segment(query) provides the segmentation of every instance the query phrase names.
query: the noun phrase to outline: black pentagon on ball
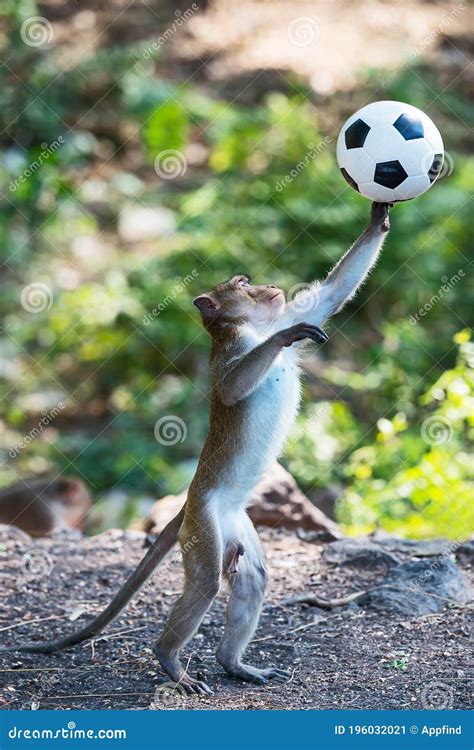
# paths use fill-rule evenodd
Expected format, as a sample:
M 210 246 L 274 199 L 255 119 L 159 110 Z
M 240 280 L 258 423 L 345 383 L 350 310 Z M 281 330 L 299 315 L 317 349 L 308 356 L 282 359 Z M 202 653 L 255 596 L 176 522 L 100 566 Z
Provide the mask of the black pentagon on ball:
M 363 146 L 369 132 L 370 128 L 362 119 L 358 119 L 346 129 L 344 136 L 347 149 L 359 148 Z
M 428 176 L 431 184 L 433 183 L 438 177 L 442 167 L 444 158 L 442 154 L 435 154 L 430 168 L 428 172 Z
M 359 192 L 359 188 L 356 182 L 355 181 L 344 168 L 341 168 L 340 170 L 344 178 L 352 188 Z
M 424 137 L 424 132 L 423 123 L 415 117 L 405 114 L 401 114 L 393 124 L 396 130 L 402 135 L 405 140 L 412 140 Z
M 393 161 L 389 161 L 376 164 L 374 178 L 374 182 L 385 187 L 393 189 L 399 186 L 408 176 L 406 172 L 398 160 Z

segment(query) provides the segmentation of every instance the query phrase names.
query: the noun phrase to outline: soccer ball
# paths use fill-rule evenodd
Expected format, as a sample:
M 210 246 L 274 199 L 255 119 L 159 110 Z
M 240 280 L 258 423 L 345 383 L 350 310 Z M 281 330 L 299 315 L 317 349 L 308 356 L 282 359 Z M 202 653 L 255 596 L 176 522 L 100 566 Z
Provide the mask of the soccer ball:
M 345 179 L 354 189 L 373 201 L 389 203 L 411 199 L 420 195 L 429 189 L 439 175 L 443 164 L 444 150 L 442 138 L 436 126 L 426 114 L 413 106 L 396 101 L 378 101 L 370 104 L 360 109 L 347 120 L 340 132 L 337 144 L 337 161 Z

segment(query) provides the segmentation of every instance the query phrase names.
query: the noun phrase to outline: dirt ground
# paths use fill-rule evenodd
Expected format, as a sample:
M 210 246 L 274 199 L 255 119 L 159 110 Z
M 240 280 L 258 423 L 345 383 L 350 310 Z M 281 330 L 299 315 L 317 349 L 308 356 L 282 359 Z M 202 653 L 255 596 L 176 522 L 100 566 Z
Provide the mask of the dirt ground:
M 384 616 L 351 605 L 328 612 L 304 605 L 283 605 L 284 598 L 308 590 L 322 598 L 341 596 L 370 587 L 385 574 L 383 568 L 335 566 L 324 562 L 324 545 L 303 541 L 293 532 L 263 530 L 262 534 L 271 577 L 259 629 L 249 649 L 248 660 L 258 665 L 276 665 L 292 672 L 288 681 L 262 687 L 239 683 L 227 677 L 213 657 L 223 627 L 225 596 L 223 591 L 184 655 L 190 672 L 206 680 L 216 695 L 190 698 L 168 688 L 169 683 L 151 654 L 150 645 L 162 628 L 165 617 L 181 588 L 180 554 L 176 552 L 161 567 L 120 618 L 100 638 L 55 655 L 0 654 L 0 707 L 6 709 L 24 708 L 53 709 L 343 709 L 419 709 L 425 707 L 465 709 L 470 706 L 468 606 L 446 608 L 443 612 L 415 619 Z M 0 535 L 0 585 L 2 593 L 0 616 L 0 641 L 3 646 L 24 639 L 45 639 L 83 626 L 87 616 L 99 611 L 109 600 L 143 553 L 143 534 L 136 532 L 109 531 L 95 538 L 81 538 L 70 533 L 35 542 L 6 527 Z M 469 577 L 473 572 L 467 562 L 457 561 Z

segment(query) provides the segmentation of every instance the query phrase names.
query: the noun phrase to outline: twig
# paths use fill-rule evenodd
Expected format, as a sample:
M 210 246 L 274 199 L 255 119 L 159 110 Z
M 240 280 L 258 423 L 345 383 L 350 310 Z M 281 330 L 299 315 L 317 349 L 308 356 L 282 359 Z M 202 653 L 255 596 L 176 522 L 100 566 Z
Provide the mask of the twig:
M 368 591 L 363 591 L 357 592 L 344 597 L 332 599 L 329 600 L 321 598 L 309 593 L 305 593 L 283 600 L 283 605 L 291 605 L 300 603 L 304 603 L 321 608 L 321 609 L 330 610 L 336 607 L 343 606 L 365 595 Z
M 296 667 L 292 670 L 290 678 L 285 682 L 282 684 L 286 685 L 290 684 L 292 682 L 297 671 L 297 667 Z
M 303 603 L 318 607 L 322 609 L 328 610 L 348 604 L 375 590 L 375 588 L 363 591 L 353 593 L 344 597 L 327 600 L 316 596 L 310 593 L 305 593 L 283 600 L 282 605 L 290 605 Z M 426 591 L 422 591 L 422 593 L 444 602 L 453 603 L 451 599 Z M 466 603 L 457 605 L 456 606 L 457 609 L 471 609 L 472 605 Z M 441 613 L 432 613 L 435 614 L 443 614 Z M 383 588 L 383 583 L 380 587 Z M 431 616 L 431 614 L 425 616 Z
M 0 632 L 4 632 L 25 625 L 41 622 L 53 620 L 59 620 L 62 618 L 55 616 L 49 616 L 49 617 L 33 619 L 21 621 L 12 625 L 0 628 Z
M 323 618 L 319 618 L 310 622 L 284 632 L 281 637 L 283 637 L 319 624 Z M 274 639 L 277 635 L 270 634 L 270 635 L 260 638 L 252 640 L 251 643 L 261 642 Z
M 116 632 L 109 635 L 101 635 L 96 637 L 91 640 L 93 644 L 101 640 L 109 640 L 122 635 L 129 633 L 134 633 L 138 631 L 146 628 L 145 624 L 144 626 L 129 629 Z

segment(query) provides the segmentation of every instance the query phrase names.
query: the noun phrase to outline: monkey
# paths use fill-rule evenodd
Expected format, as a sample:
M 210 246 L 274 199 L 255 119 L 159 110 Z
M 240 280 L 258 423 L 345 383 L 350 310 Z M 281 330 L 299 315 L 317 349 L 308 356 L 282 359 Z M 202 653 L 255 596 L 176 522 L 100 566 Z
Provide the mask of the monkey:
M 90 494 L 82 481 L 76 478 L 66 476 L 57 478 L 48 477 L 34 478 L 21 481 L 0 491 L 0 523 L 14 525 L 34 537 L 44 536 L 57 529 L 64 528 L 74 528 L 83 531 L 85 527 L 86 517 L 92 503 Z
M 52 653 L 94 637 L 118 615 L 178 540 L 181 547 L 185 577 L 184 590 L 174 605 L 161 635 L 151 647 L 165 673 L 188 694 L 211 694 L 212 690 L 204 681 L 191 676 L 180 661 L 180 653 L 196 632 L 225 580 L 230 589 L 225 628 L 215 656 L 229 676 L 255 684 L 264 684 L 270 679 L 285 680 L 289 673 L 275 667 L 256 667 L 245 662 L 242 657 L 258 625 L 267 579 L 263 551 L 256 531 L 246 512 L 246 503 L 262 475 L 280 453 L 298 410 L 300 398 L 300 354 L 303 343 L 309 340 L 323 345 L 329 338 L 321 326 L 353 297 L 376 262 L 389 228 L 389 204 L 373 203 L 369 226 L 337 263 L 322 282 L 315 282 L 287 303 L 284 292 L 274 285 L 252 285 L 247 275 L 237 275 L 195 298 L 193 302 L 211 339 L 210 369 L 211 389 L 209 431 L 183 507 L 167 525 L 110 604 L 85 627 L 56 641 L 20 644 L 1 650 Z

